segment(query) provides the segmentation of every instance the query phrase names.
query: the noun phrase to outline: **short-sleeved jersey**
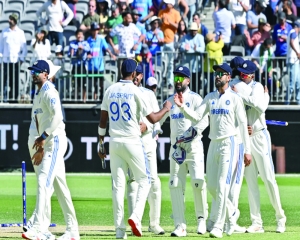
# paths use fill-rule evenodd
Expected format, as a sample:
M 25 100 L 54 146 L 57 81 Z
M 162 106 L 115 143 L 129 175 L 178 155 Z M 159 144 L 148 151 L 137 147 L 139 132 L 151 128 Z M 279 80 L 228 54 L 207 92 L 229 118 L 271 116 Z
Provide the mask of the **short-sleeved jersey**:
M 143 94 L 139 88 L 134 85 L 132 81 L 125 80 L 121 80 L 108 88 L 105 92 L 102 104 L 100 109 L 108 112 L 109 122 L 109 133 L 111 138 L 115 141 L 132 143 L 137 140 L 140 144 L 140 137 L 141 135 L 139 123 L 142 116 L 146 116 L 153 112 L 151 107 L 144 98 Z
M 166 99 L 172 103 L 171 111 L 170 109 L 169 114 L 166 114 L 160 122 L 161 124 L 165 121 L 168 116 L 170 117 L 171 139 L 171 145 L 175 144 L 177 135 L 178 136 L 183 135 L 184 132 L 191 126 L 193 126 L 199 123 L 188 118 L 187 117 L 175 103 L 174 101 L 174 97 L 172 96 Z M 192 91 L 188 88 L 183 92 L 184 103 L 185 107 L 190 109 L 195 112 L 197 108 L 199 108 L 203 99 L 200 95 Z M 208 122 L 207 118 L 200 122 L 202 122 L 202 128 L 199 127 L 197 128 L 198 134 L 201 138 L 202 136 L 202 131 L 208 126 Z
M 31 115 L 32 119 L 36 124 L 39 136 L 45 131 L 49 135 L 55 136 L 58 135 L 65 135 L 65 125 L 63 121 L 63 117 L 62 113 L 60 100 L 58 91 L 56 90 L 54 85 L 50 81 L 46 81 L 43 85 L 39 91 L 37 92 L 33 102 L 32 112 Z M 36 122 L 37 119 L 38 125 Z

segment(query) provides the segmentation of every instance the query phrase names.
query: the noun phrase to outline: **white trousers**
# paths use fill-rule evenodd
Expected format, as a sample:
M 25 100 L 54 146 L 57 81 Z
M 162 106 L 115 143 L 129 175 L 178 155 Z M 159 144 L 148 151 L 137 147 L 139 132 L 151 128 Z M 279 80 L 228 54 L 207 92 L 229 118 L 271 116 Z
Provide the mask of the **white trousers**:
M 209 146 L 207 158 L 207 187 L 210 193 L 215 200 L 215 204 L 212 206 L 216 209 L 212 209 L 216 214 L 215 220 L 214 227 L 221 229 L 223 229 L 224 224 L 226 216 L 230 216 L 231 213 L 228 213 L 227 209 L 232 209 L 232 204 L 229 200 L 229 194 L 232 178 L 233 170 L 236 164 L 237 144 L 236 137 L 232 136 L 227 138 L 219 140 L 212 140 Z
M 254 135 L 250 137 L 251 146 L 252 162 L 245 170 L 245 176 L 248 187 L 248 193 L 250 209 L 250 213 L 252 224 L 262 226 L 263 222 L 262 221 L 260 210 L 260 195 L 259 188 L 257 180 L 259 172 L 261 178 L 265 185 L 271 203 L 275 211 L 277 221 L 285 218 L 284 210 L 282 208 L 280 199 L 278 186 L 275 177 L 273 159 L 272 161 L 271 142 L 269 131 L 265 129 L 260 131 Z
M 191 185 L 193 190 L 195 211 L 196 218 L 203 217 L 206 221 L 207 217 L 207 198 L 206 185 L 204 175 L 204 162 L 203 145 L 201 140 L 193 140 L 198 142 L 192 143 L 192 148 L 191 152 L 187 153 L 186 160 L 180 165 L 175 162 L 171 157 L 174 151 L 174 150 L 171 146 L 170 153 L 170 174 L 169 187 L 171 196 L 172 210 L 173 217 L 175 226 L 182 223 L 186 224 L 185 214 L 185 210 L 184 197 L 186 185 L 186 178 L 188 171 L 191 178 Z
M 135 180 L 138 184 L 138 187 L 136 200 L 132 214 L 134 214 L 141 221 L 143 216 L 145 205 L 148 195 L 150 188 L 150 172 L 148 168 L 148 161 L 147 156 L 144 151 L 144 148 L 142 142 L 138 143 L 127 143 L 112 141 L 111 139 L 109 148 L 110 156 L 110 164 L 112 179 L 112 194 L 113 198 L 114 220 L 115 228 L 123 229 L 125 230 L 126 228 L 124 220 L 124 202 L 126 183 L 126 175 L 129 168 L 132 172 Z
M 65 165 L 63 157 L 66 151 L 67 147 L 67 139 L 65 135 L 57 136 L 50 139 L 48 139 L 44 147 L 44 156 L 40 165 L 36 167 L 38 182 L 37 198 L 36 207 L 36 212 L 33 225 L 35 228 L 42 232 L 48 231 L 49 221 L 44 217 L 48 215 L 44 213 L 49 207 L 50 201 L 53 191 L 52 189 L 53 187 L 63 212 L 64 218 L 67 226 L 66 230 L 71 231 L 78 231 L 78 224 L 76 216 L 74 207 L 72 202 L 71 195 L 66 182 Z
M 238 205 L 240 193 L 241 188 L 243 180 L 245 166 L 244 163 L 244 147 L 242 143 L 238 144 L 237 153 L 236 155 L 237 159 L 236 164 L 233 169 L 232 177 L 228 198 L 227 205 L 228 217 L 232 216 L 233 213 L 238 209 Z M 216 222 L 217 216 L 216 200 L 213 197 L 212 199 L 210 215 L 209 219 L 213 222 Z

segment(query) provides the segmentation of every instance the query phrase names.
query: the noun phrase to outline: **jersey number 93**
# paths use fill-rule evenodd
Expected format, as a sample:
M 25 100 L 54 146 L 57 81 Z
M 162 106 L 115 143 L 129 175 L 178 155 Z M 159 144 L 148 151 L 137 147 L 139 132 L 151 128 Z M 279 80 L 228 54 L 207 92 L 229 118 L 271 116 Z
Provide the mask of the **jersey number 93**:
M 124 121 L 129 121 L 131 119 L 130 108 L 129 104 L 127 102 L 123 102 L 121 105 L 121 106 L 116 102 L 112 102 L 110 105 L 111 120 L 114 121 L 118 121 L 120 117 L 121 114 L 123 116 L 121 116 Z

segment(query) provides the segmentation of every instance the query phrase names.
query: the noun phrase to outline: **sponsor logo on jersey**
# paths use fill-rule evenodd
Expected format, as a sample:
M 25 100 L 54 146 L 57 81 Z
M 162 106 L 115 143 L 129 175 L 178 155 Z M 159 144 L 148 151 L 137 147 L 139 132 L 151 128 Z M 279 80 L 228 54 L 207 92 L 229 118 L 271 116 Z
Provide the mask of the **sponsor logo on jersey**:
M 37 108 L 34 112 L 34 114 L 38 114 L 43 113 L 42 109 L 41 108 Z
M 228 100 L 224 103 L 226 103 L 226 105 L 230 105 L 230 100 Z
M 56 98 L 52 98 L 50 101 L 51 105 L 55 105 L 56 101 Z
M 186 104 L 187 107 L 190 107 L 190 103 L 188 101 Z
M 222 109 L 213 109 L 211 110 L 211 114 L 217 114 L 215 115 L 220 114 L 225 114 L 223 115 L 228 114 L 229 114 L 229 110 L 228 109 L 224 109 L 220 108 Z
M 212 101 L 212 105 L 216 104 L 215 103 L 215 101 Z
M 174 109 L 175 107 L 175 105 L 172 105 L 171 109 Z
M 133 94 L 123 93 L 111 93 L 109 97 L 110 98 L 118 98 L 131 99 L 133 96 Z
M 171 114 L 171 119 L 180 119 L 184 118 L 184 114 L 183 113 L 179 113 L 177 114 Z

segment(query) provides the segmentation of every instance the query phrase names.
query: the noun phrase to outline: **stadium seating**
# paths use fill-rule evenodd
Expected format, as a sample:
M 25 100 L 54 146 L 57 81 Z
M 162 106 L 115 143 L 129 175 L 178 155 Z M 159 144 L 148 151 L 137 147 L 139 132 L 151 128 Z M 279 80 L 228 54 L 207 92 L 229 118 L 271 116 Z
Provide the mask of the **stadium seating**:
M 245 48 L 242 46 L 231 46 L 230 51 L 230 55 L 243 57 L 244 55 L 245 57 Z

